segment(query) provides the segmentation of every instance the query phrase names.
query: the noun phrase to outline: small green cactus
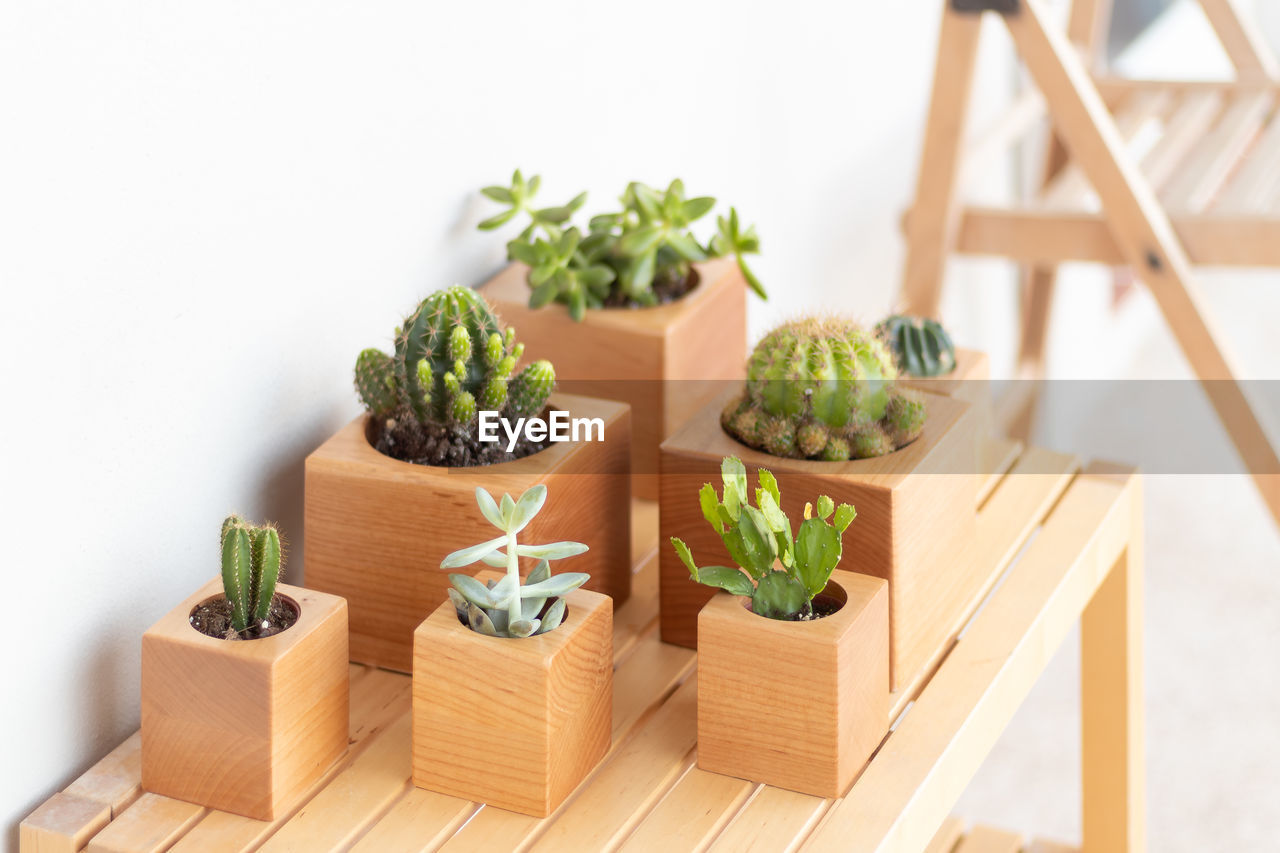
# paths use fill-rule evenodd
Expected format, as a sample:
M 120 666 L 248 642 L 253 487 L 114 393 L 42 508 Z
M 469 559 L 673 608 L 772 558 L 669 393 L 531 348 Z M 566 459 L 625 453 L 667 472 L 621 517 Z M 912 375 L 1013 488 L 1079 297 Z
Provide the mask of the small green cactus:
M 522 638 L 549 632 L 560 625 L 566 614 L 565 595 L 584 584 L 590 576 L 584 573 L 565 573 L 551 577 L 549 561 L 577 555 L 589 550 L 585 544 L 569 541 L 540 545 L 519 544 L 517 536 L 533 519 L 545 503 L 548 488 L 540 484 L 526 490 L 517 501 L 505 493 L 499 504 L 484 488 L 476 487 L 475 495 L 481 514 L 502 533 L 493 539 L 452 553 L 441 562 L 441 569 L 454 569 L 480 562 L 507 570 L 504 579 L 484 584 L 467 574 L 451 573 L 449 595 L 460 619 L 474 631 L 488 636 Z M 519 569 L 520 557 L 538 559 L 536 566 L 522 584 Z
M 704 245 L 691 234 L 690 225 L 711 211 L 716 199 L 708 197 L 686 198 L 682 181 L 675 179 L 664 192 L 635 181 L 629 184 L 620 199 L 622 210 L 592 216 L 586 233 L 569 222 L 586 201 L 586 193 L 581 193 L 564 205 L 536 209 L 532 204 L 542 180 L 536 175 L 526 181 L 519 169 L 515 171 L 510 186 L 489 186 L 480 191 L 487 197 L 508 207 L 477 225 L 482 231 L 499 228 L 523 212 L 530 218 L 527 227 L 507 245 L 509 259 L 529 265 L 530 306 L 536 309 L 554 301 L 567 305 L 574 320 L 582 321 L 586 309 L 621 304 L 648 306 L 659 303 L 654 288 L 676 289 L 688 279 L 691 264 L 714 257 L 734 256 L 749 287 L 763 299 L 767 298 L 763 287 L 743 257 L 759 251 L 759 240 L 753 227 L 741 227 L 735 208 L 717 219 L 717 233 Z
M 943 326 L 934 319 L 895 314 L 888 317 L 876 326 L 876 332 L 888 345 L 901 372 L 917 377 L 932 377 L 946 374 L 955 369 L 956 361 L 954 344 Z
M 884 455 L 916 439 L 923 428 L 925 417 L 923 398 L 914 390 L 896 387 L 897 369 L 885 342 L 850 321 L 837 318 L 806 318 L 780 325 L 760 340 L 750 357 L 745 392 L 731 401 L 722 413 L 722 427 L 739 441 L 777 456 L 838 461 Z
M 223 521 L 221 533 L 222 573 L 224 592 L 231 606 L 231 625 L 236 632 L 244 632 L 252 625 L 260 625 L 267 620 L 282 566 L 282 552 L 279 534 L 274 525 L 254 525 L 237 515 L 232 515 Z
M 411 421 L 421 424 L 436 423 L 473 432 L 478 410 L 497 411 L 504 417 L 524 417 L 541 412 L 554 386 L 555 374 L 549 361 L 536 361 L 517 373 L 516 366 L 523 354 L 523 345 L 516 342 L 513 328 L 504 328 L 483 298 L 469 288 L 454 286 L 427 296 L 396 332 L 394 355 L 368 348 L 358 355 L 354 379 L 359 396 L 370 414 L 382 421 Z
M 837 505 L 826 495 L 817 499 L 816 516 L 813 505 L 806 502 L 803 521 L 793 539 L 790 521 L 780 508 L 781 500 L 776 479 L 768 470 L 759 469 L 756 505 L 751 507 L 745 466 L 738 458 L 728 456 L 722 462 L 723 497 L 718 497 L 712 483 L 704 484 L 698 496 L 704 518 L 714 527 L 739 568 L 720 566 L 697 567 L 687 543 L 674 536 L 670 541 L 695 582 L 751 598 L 753 612 L 769 618 L 784 620 L 803 620 L 815 617 L 812 601 L 825 588 L 842 555 L 842 535 L 856 517 L 856 508 L 848 504 Z

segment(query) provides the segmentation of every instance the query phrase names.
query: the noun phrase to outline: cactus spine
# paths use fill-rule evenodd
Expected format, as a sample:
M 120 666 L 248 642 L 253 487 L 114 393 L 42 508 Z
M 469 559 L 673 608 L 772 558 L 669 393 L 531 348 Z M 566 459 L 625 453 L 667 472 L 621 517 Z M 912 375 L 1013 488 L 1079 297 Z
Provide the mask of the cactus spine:
M 903 315 L 892 315 L 877 325 L 876 332 L 890 348 L 900 371 L 915 377 L 935 377 L 951 372 L 956 366 L 955 346 L 943 326 L 937 320 Z
M 454 427 L 471 428 L 480 410 L 499 411 L 504 417 L 536 415 L 545 405 L 554 384 L 554 370 L 548 361 L 533 362 L 517 374 L 515 368 L 523 353 L 523 345 L 516 343 L 514 329 L 503 327 L 484 299 L 469 288 L 456 286 L 428 295 L 397 331 L 393 355 L 367 348 L 358 357 L 355 370 L 355 386 L 369 413 L 383 421 L 407 419 L 422 424 L 436 423 Z
M 885 455 L 917 438 L 924 425 L 923 398 L 915 391 L 896 387 L 897 369 L 885 343 L 853 322 L 838 318 L 805 318 L 778 326 L 757 344 L 748 362 L 748 376 L 744 393 L 729 403 L 722 415 L 723 428 L 743 443 L 778 456 L 836 461 Z
M 221 534 L 222 572 L 224 592 L 232 608 L 231 620 L 233 629 L 238 632 L 245 632 L 251 624 L 260 624 L 267 620 L 282 566 L 282 552 L 278 530 L 272 525 L 254 525 L 237 515 L 231 515 L 223 522 Z

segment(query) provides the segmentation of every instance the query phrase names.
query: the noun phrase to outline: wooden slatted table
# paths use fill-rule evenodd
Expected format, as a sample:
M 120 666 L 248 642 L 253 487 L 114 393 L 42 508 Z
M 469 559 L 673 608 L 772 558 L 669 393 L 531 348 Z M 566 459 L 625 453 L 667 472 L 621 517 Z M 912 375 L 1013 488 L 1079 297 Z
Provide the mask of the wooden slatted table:
M 137 733 L 27 818 L 19 832 L 23 851 L 225 851 L 259 849 L 270 851 L 718 850 L 954 851 L 958 853 L 1062 852 L 1069 848 L 984 827 L 967 828 L 949 811 L 1073 624 L 1082 622 L 1084 837 L 1089 850 L 1137 850 L 1143 847 L 1141 688 L 1141 487 L 1133 473 L 1101 464 L 1081 470 L 1071 457 L 994 441 L 986 449 L 992 469 L 981 490 L 975 555 L 992 566 L 992 587 L 930 672 L 895 696 L 896 724 L 846 797 L 829 801 L 705 772 L 696 767 L 696 657 L 692 651 L 660 643 L 657 634 L 656 507 L 636 504 L 636 592 L 615 616 L 614 744 L 605 760 L 556 814 L 542 821 L 415 788 L 410 781 L 410 679 L 404 675 L 352 665 L 351 747 L 295 812 L 268 824 L 141 792 Z

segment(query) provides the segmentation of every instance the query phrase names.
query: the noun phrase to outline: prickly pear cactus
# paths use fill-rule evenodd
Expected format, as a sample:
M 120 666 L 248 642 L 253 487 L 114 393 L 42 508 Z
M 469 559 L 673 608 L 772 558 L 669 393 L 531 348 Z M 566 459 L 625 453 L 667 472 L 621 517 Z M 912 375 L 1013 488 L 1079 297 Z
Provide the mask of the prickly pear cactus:
M 876 332 L 889 347 L 900 371 L 915 377 L 932 377 L 946 374 L 955 369 L 956 361 L 954 344 L 943 326 L 937 320 L 903 315 L 892 315 L 877 325 Z
M 535 415 L 543 409 L 554 386 L 554 368 L 545 360 L 534 362 L 517 373 L 515 368 L 523 353 L 523 345 L 516 342 L 513 328 L 504 328 L 483 298 L 469 288 L 455 286 L 429 295 L 396 331 L 394 353 L 390 355 L 376 349 L 366 349 L 359 355 L 355 369 L 355 386 L 366 409 L 386 427 L 420 436 L 445 430 L 451 435 L 474 435 L 478 411 L 497 411 L 502 417 L 515 418 Z
M 260 625 L 267 619 L 282 565 L 282 552 L 278 530 L 272 525 L 254 525 L 238 515 L 233 515 L 224 520 L 221 535 L 223 592 L 231 605 L 231 625 L 236 632 L 244 632 L 252 625 Z
M 922 431 L 925 416 L 923 399 L 917 392 L 895 386 L 898 371 L 884 341 L 850 321 L 839 318 L 805 318 L 780 325 L 758 343 L 749 360 L 745 393 L 731 401 L 722 414 L 722 427 L 745 444 L 777 456 L 838 461 L 884 455 L 913 441 Z

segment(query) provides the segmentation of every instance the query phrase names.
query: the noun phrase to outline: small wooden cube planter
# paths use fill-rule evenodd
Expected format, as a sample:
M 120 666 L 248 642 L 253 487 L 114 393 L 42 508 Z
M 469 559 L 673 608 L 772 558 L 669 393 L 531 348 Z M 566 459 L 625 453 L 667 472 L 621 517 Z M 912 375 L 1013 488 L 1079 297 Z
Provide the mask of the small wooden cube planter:
M 210 637 L 190 626 L 190 615 L 198 604 L 222 595 L 221 580 L 216 578 L 152 626 L 142 638 L 141 709 L 141 783 L 147 791 L 260 820 L 272 820 L 287 812 L 335 760 L 345 753 L 348 742 L 348 678 L 347 607 L 342 598 L 281 583 L 276 590 L 298 606 L 299 618 L 293 626 L 275 636 L 238 642 Z
M 705 770 L 826 798 L 842 796 L 884 736 L 889 724 L 888 638 L 889 634 L 887 584 L 883 579 L 836 570 L 826 591 L 846 601 L 837 613 L 809 622 L 786 622 L 758 616 L 748 609 L 749 600 L 718 592 L 699 613 L 698 694 L 698 766 Z
M 381 454 L 369 443 L 367 417 L 356 418 L 306 459 L 305 509 L 306 585 L 347 598 L 350 609 L 352 660 L 405 672 L 411 670 L 414 629 L 447 598 L 448 576 L 438 568 L 442 559 L 457 548 L 492 538 L 496 532 L 480 513 L 473 493 L 479 485 L 499 499 L 504 491 L 515 497 L 540 482 L 548 487 L 551 499 L 522 535 L 528 542 L 584 541 L 591 549 L 575 560 L 575 570 L 592 574 L 589 586 L 621 603 L 629 596 L 631 575 L 629 459 L 630 417 L 627 407 L 616 402 L 554 393 L 550 407 L 568 411 L 572 417 L 601 417 L 605 422 L 604 442 L 556 443 L 534 455 L 508 463 L 466 468 L 447 468 L 410 464 Z
M 702 516 L 697 493 L 704 482 L 720 486 L 720 463 L 725 456 L 737 456 L 743 461 L 754 489 L 757 468 L 767 468 L 778 478 L 784 510 L 793 521 L 802 517 L 804 504 L 824 494 L 855 506 L 857 518 L 842 537 L 847 566 L 889 581 L 890 669 L 893 688 L 910 680 L 947 639 L 948 628 L 984 579 L 981 568 L 973 562 L 971 547 L 976 525 L 977 451 L 974 418 L 969 404 L 926 392 L 927 421 L 921 436 L 909 445 L 883 457 L 835 463 L 782 458 L 749 448 L 723 431 L 719 415 L 736 388 L 713 400 L 662 446 L 660 582 L 662 640 L 696 648 L 699 613 L 713 591 L 694 582 L 666 539 L 674 535 L 686 541 L 699 565 L 733 565 L 721 539 Z
M 525 265 L 512 264 L 479 289 L 503 319 L 514 328 L 529 357 L 550 360 L 555 367 L 559 387 L 564 391 L 626 402 L 632 409 L 632 466 L 634 494 L 651 500 L 658 496 L 659 444 L 723 387 L 725 380 L 744 379 L 747 350 L 747 286 L 734 260 L 720 259 L 696 265 L 701 282 L 680 301 L 652 308 L 588 310 L 582 323 L 574 322 L 563 305 L 553 304 L 540 309 L 529 309 Z
M 610 744 L 612 711 L 612 603 L 608 597 L 579 588 L 568 595 L 566 620 L 554 631 L 524 639 L 486 637 L 462 625 L 451 602 L 442 603 L 415 631 L 412 700 L 412 779 L 419 787 L 542 818 L 554 811 L 605 755 Z M 488 570 L 477 577 L 502 577 Z

